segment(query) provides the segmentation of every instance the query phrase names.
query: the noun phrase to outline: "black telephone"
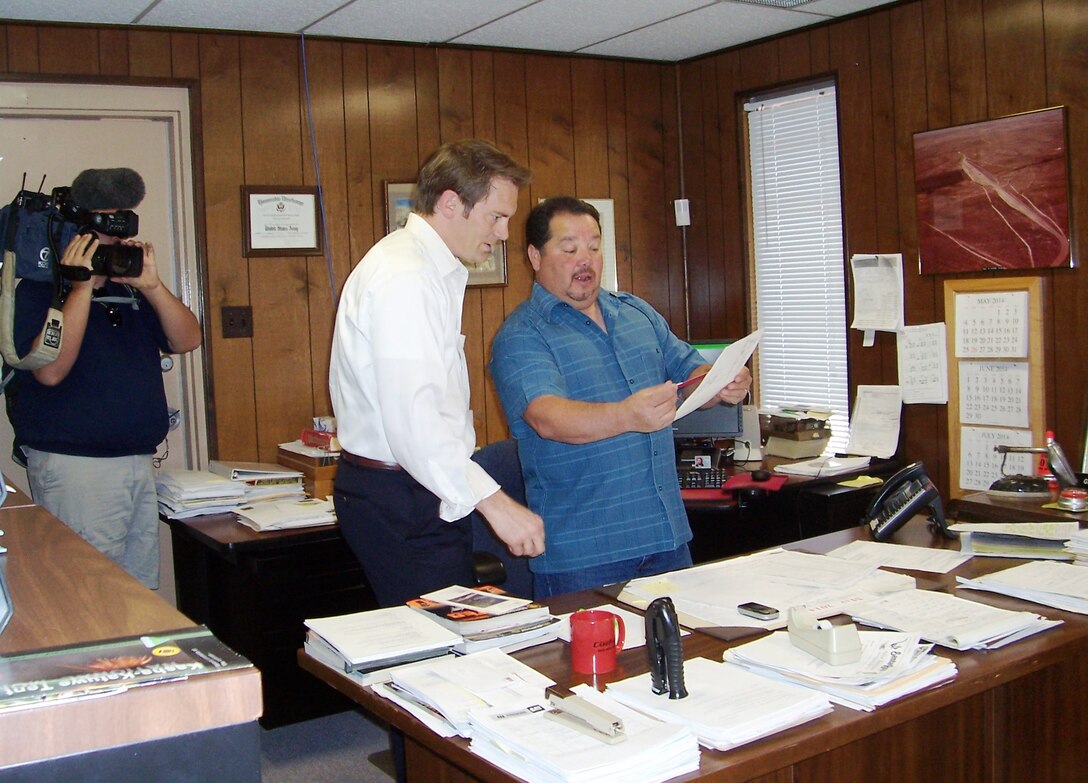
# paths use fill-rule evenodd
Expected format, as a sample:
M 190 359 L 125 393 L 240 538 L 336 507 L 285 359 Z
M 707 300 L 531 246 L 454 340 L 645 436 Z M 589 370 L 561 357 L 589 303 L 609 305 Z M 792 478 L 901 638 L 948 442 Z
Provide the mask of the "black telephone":
M 948 530 L 940 496 L 921 462 L 916 462 L 900 470 L 890 478 L 870 506 L 862 522 L 870 527 L 874 540 L 885 541 L 924 507 L 931 509 L 930 525 L 949 538 L 956 537 Z

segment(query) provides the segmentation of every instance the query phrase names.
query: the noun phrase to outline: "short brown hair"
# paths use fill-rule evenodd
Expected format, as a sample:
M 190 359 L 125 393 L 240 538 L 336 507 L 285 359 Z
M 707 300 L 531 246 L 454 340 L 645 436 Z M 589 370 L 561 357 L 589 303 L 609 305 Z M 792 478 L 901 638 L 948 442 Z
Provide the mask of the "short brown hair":
M 467 139 L 442 145 L 428 157 L 420 170 L 413 199 L 413 211 L 421 215 L 433 215 L 442 192 L 453 190 L 464 202 L 466 216 L 477 203 L 487 197 L 494 179 L 507 179 L 520 189 L 531 182 L 531 173 L 493 145 L 479 139 Z

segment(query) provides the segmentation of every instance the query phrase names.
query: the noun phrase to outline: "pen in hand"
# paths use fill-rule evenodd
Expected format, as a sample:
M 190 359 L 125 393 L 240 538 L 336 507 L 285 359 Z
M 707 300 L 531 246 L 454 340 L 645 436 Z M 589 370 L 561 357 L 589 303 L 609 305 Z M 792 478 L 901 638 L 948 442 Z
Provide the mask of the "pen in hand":
M 677 384 L 677 391 L 681 390 L 686 387 L 701 380 L 706 377 L 706 373 L 689 379 L 684 381 Z

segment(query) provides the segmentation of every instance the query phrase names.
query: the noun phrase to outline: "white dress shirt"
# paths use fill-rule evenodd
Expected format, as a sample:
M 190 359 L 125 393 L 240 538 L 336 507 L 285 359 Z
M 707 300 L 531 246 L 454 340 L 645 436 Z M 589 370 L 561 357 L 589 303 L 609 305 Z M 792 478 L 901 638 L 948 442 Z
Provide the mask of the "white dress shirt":
M 379 461 L 395 462 L 440 499 L 439 517 L 450 522 L 468 515 L 480 501 L 498 490 L 498 484 L 470 458 L 476 445 L 461 324 L 463 299 L 469 273 L 426 220 L 412 213 L 404 228 L 391 233 L 374 245 L 348 277 L 337 310 L 330 365 L 330 390 L 340 444 L 350 453 Z

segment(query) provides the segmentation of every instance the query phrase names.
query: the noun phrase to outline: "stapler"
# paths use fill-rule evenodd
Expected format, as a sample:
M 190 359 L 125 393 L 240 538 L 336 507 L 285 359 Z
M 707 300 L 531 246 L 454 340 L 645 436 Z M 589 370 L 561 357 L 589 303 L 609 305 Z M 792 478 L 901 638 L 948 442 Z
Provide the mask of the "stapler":
M 825 620 L 818 620 L 815 615 L 802 605 L 789 608 L 788 623 L 788 632 L 791 643 L 801 649 L 833 666 L 856 662 L 860 659 L 862 650 L 860 638 L 855 624 L 836 626 Z
M 622 719 L 576 695 L 562 697 L 555 694 L 549 694 L 549 702 L 553 708 L 544 713 L 547 718 L 554 720 L 608 744 L 615 744 L 627 740 Z
M 659 695 L 668 692 L 670 699 L 682 699 L 688 695 L 684 682 L 684 662 L 679 621 L 673 603 L 669 597 L 660 597 L 651 602 L 645 613 L 646 641 L 649 658 L 652 692 Z

